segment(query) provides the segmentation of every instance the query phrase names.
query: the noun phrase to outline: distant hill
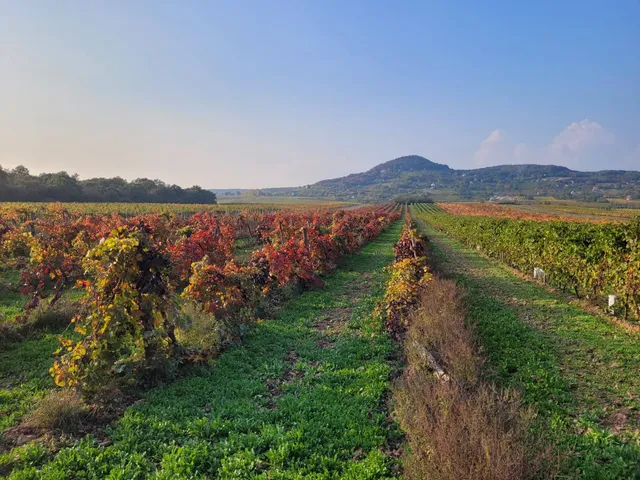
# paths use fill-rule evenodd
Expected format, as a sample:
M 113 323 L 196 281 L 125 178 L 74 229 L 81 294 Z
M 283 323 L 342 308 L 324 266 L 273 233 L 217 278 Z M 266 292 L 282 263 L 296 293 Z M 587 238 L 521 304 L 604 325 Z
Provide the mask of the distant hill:
M 593 201 L 606 197 L 623 198 L 630 196 L 635 199 L 640 198 L 640 172 L 612 170 L 593 172 L 582 172 L 555 165 L 506 165 L 466 170 L 455 170 L 446 165 L 436 163 L 417 155 L 401 157 L 382 163 L 363 173 L 356 173 L 343 177 L 319 181 L 315 184 L 294 188 L 266 189 L 261 191 L 266 195 L 309 196 L 331 197 L 342 200 L 375 201 L 387 200 L 399 195 L 429 194 L 437 199 L 487 199 L 497 196 L 553 196 L 557 198 L 571 198 L 580 200 Z

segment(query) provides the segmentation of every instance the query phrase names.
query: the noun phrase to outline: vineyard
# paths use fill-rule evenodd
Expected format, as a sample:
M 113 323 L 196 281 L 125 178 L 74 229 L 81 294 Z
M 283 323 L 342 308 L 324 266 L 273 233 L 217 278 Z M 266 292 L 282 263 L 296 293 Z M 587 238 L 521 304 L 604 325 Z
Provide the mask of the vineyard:
M 636 216 L 640 215 L 640 209 L 637 202 L 631 203 L 631 201 L 624 203 L 619 203 L 613 202 L 607 205 L 598 204 L 586 206 L 585 204 L 570 204 L 560 203 L 556 201 L 549 201 L 541 204 L 521 205 L 514 206 L 514 208 L 556 215 L 596 219 L 601 218 L 618 221 L 632 218 Z
M 488 397 L 481 395 L 464 408 L 464 418 L 500 408 L 534 409 L 535 420 L 527 428 L 536 433 L 515 443 L 510 455 L 519 455 L 517 444 L 526 446 L 525 458 L 537 457 L 536 464 L 526 466 L 530 474 L 507 474 L 504 478 L 640 478 L 640 416 L 640 384 L 637 374 L 640 364 L 637 321 L 638 307 L 638 219 L 629 222 L 592 224 L 582 222 L 521 220 L 501 217 L 449 214 L 437 205 L 416 205 L 411 207 L 421 233 L 429 235 L 431 261 L 460 288 L 465 288 L 464 300 L 468 321 L 482 350 L 476 362 L 497 388 L 516 388 L 508 396 L 515 404 L 496 399 L 483 407 Z M 409 415 L 408 434 L 430 438 L 434 432 L 445 438 L 453 431 L 477 431 L 474 427 L 462 425 L 439 425 L 437 418 L 428 416 L 419 423 Z M 452 333 L 457 316 L 454 312 L 447 322 L 449 330 L 442 338 L 451 341 L 456 361 L 466 365 L 474 365 L 464 359 L 467 352 Z M 429 324 L 439 317 L 444 306 L 433 307 L 427 304 L 423 309 Z M 438 327 L 433 326 L 424 340 L 441 349 Z M 413 407 L 426 403 L 410 390 L 402 398 Z M 470 450 L 464 450 L 459 468 L 472 468 Z M 516 423 L 500 438 L 520 436 Z M 552 471 L 530 473 L 547 461 Z M 545 456 L 555 448 L 561 452 L 554 462 Z M 602 296 L 615 294 L 615 303 L 611 307 Z M 456 448 L 447 443 L 447 456 L 455 457 Z M 420 449 L 426 441 L 414 439 Z M 538 272 L 537 282 L 533 280 L 534 267 Z M 481 477 L 476 473 L 459 478 Z M 489 205 L 483 210 L 488 213 L 495 206 Z M 428 455 L 422 465 L 431 465 Z M 527 464 L 521 458 L 515 465 Z M 465 211 L 465 206 L 459 206 L 458 213 Z M 546 446 L 535 442 L 543 438 Z M 491 477 L 497 477 L 495 465 Z M 576 294 L 587 300 L 576 300 Z M 593 301 L 601 307 L 593 309 Z
M 454 215 L 479 216 L 488 216 L 496 218 L 504 218 L 522 220 L 545 221 L 559 221 L 593 223 L 607 223 L 628 221 L 639 215 L 640 210 L 636 208 L 617 208 L 613 205 L 606 208 L 558 203 L 557 201 L 549 201 L 542 203 L 504 205 L 488 203 L 439 203 L 440 208 Z
M 207 212 L 216 214 L 264 213 L 285 209 L 289 210 L 334 209 L 352 207 L 354 206 L 346 202 L 316 202 L 309 204 L 304 203 L 294 204 L 272 203 L 262 202 L 258 203 L 226 204 L 174 204 L 152 203 L 93 203 L 89 202 L 75 203 L 68 203 L 0 202 L 0 214 L 11 216 L 19 215 L 30 218 L 55 214 L 56 210 L 81 215 L 109 215 L 116 214 L 127 217 L 150 214 L 171 214 L 180 215 L 184 217 L 199 213 Z
M 543 222 L 564 221 L 572 222 L 603 223 L 607 222 L 605 218 L 591 216 L 587 218 L 574 210 L 567 211 L 551 209 L 544 212 L 524 208 L 528 206 L 505 206 L 496 204 L 482 203 L 442 203 L 438 206 L 444 211 L 453 215 L 472 216 L 484 216 L 496 218 L 503 218 L 515 220 L 527 220 Z
M 246 208 L 237 213 L 226 207 L 190 214 L 184 210 L 133 215 L 80 213 L 74 205 L 69 210 L 58 205 L 44 208 L 4 207 L 0 228 L 0 250 L 3 304 L 0 322 L 0 345 L 16 359 L 6 356 L 0 365 L 3 376 L 3 415 L 4 443 L 22 449 L 24 429 L 35 439 L 46 430 L 43 425 L 28 426 L 34 400 L 53 401 L 44 393 L 56 385 L 64 391 L 81 393 L 85 399 L 98 399 L 114 389 L 146 388 L 175 377 L 180 369 L 210 363 L 225 349 L 242 342 L 247 333 L 298 292 L 319 287 L 341 261 L 377 237 L 400 217 L 400 206 L 391 205 L 344 210 L 314 206 L 305 208 Z M 19 378 L 31 372 L 12 362 L 27 354 L 34 356 L 37 377 L 18 383 L 8 377 L 13 370 Z M 49 364 L 54 344 L 58 343 L 53 365 L 46 371 L 43 366 Z M 147 206 L 127 205 L 131 212 L 147 211 Z M 26 444 L 40 452 L 40 443 Z
M 318 208 L 294 210 L 274 209 L 246 209 L 237 214 L 225 208 L 188 215 L 184 211 L 144 214 L 132 216 L 85 214 L 59 206 L 28 208 L 17 206 L 11 210 L 7 206 L 0 222 L 0 257 L 5 275 L 20 272 L 20 292 L 28 298 L 22 315 L 3 319 L 3 326 L 29 322 L 29 312 L 44 302 L 52 308 L 68 290 L 82 289 L 91 294 L 87 298 L 102 298 L 117 285 L 138 290 L 140 295 L 155 293 L 167 298 L 178 295 L 195 301 L 204 294 L 200 289 L 213 289 L 206 292 L 208 299 L 217 288 L 220 302 L 201 302 L 206 311 L 223 316 L 222 311 L 257 295 L 267 294 L 275 286 L 281 288 L 291 284 L 311 285 L 319 281 L 319 276 L 333 269 L 340 257 L 354 251 L 373 238 L 399 215 L 393 205 L 380 210 L 376 207 L 347 211 Z M 247 265 L 239 265 L 235 259 L 236 245 L 242 241 L 253 250 Z M 146 211 L 148 205 L 128 206 Z M 95 291 L 97 283 L 104 291 Z M 114 266 L 121 266 L 121 271 L 114 271 Z
M 495 257 L 524 272 L 533 272 L 534 268 L 543 269 L 545 281 L 577 296 L 602 302 L 605 295 L 615 295 L 626 319 L 629 315 L 640 317 L 640 218 L 624 223 L 606 223 L 596 224 L 561 221 L 549 218 L 541 220 L 522 219 L 519 214 L 508 216 L 513 210 L 492 205 L 485 207 L 468 207 L 464 205 L 443 205 L 442 207 L 422 206 L 417 209 L 428 221 L 447 234 L 472 247 L 480 249 L 489 256 Z
M 106 204 L 3 205 L 0 226 L 0 431 L 0 473 L 11 478 L 408 478 L 632 478 L 639 472 L 636 409 L 640 409 L 636 325 L 640 310 L 640 222 L 575 222 L 550 216 L 523 216 L 515 208 L 480 204 L 391 204 L 358 207 L 330 204 L 212 206 L 192 213 L 191 206 L 126 205 Z M 500 268 L 516 269 L 530 277 L 526 280 Z M 604 307 L 587 314 L 587 301 Z M 583 298 L 576 307 L 567 294 Z M 530 281 L 535 268 L 539 282 Z

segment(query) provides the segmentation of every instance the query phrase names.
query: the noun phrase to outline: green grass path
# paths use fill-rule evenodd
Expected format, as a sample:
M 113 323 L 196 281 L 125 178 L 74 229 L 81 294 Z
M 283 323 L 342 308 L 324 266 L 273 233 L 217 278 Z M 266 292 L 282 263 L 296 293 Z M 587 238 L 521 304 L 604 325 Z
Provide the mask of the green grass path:
M 386 275 L 384 267 L 393 261 L 393 245 L 399 234 L 402 222 L 398 223 L 344 262 L 340 269 L 327 278 L 325 287 L 303 293 L 280 310 L 276 319 L 267 321 L 251 330 L 242 346 L 223 353 L 213 367 L 202 368 L 189 377 L 146 393 L 142 402 L 128 409 L 123 418 L 107 430 L 112 443 L 102 447 L 90 438 L 62 451 L 45 466 L 26 466 L 13 472 L 13 478 L 170 479 L 192 478 L 345 479 L 375 479 L 392 477 L 397 468 L 396 449 L 402 435 L 389 420 L 385 405 L 390 376 L 398 366 L 395 361 L 396 349 L 372 315 L 376 302 L 383 294 Z
M 428 225 L 428 214 L 415 213 L 422 231 L 430 237 L 432 251 L 437 263 L 467 289 L 469 310 L 492 376 L 501 384 L 514 387 L 523 392 L 525 400 L 539 411 L 541 435 L 548 435 L 550 440 L 558 443 L 566 458 L 561 471 L 561 478 L 640 478 L 640 343 L 637 337 L 567 302 L 567 298 L 515 275 L 508 267 L 461 245 Z

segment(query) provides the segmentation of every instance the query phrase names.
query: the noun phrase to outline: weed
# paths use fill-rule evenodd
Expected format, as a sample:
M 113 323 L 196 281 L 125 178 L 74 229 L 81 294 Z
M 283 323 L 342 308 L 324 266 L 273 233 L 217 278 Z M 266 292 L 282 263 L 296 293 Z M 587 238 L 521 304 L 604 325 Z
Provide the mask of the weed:
M 508 480 L 537 477 L 528 462 L 527 438 L 531 417 L 527 411 L 522 409 L 519 397 L 511 391 L 497 391 L 485 384 L 467 390 L 455 381 L 442 382 L 427 375 L 404 375 L 397 386 L 396 405 L 402 427 L 407 433 L 411 454 L 405 457 L 404 471 L 406 479 L 451 479 L 501 479 Z
M 466 320 L 466 313 L 459 289 L 453 280 L 432 279 L 421 295 L 418 308 L 411 314 L 405 347 L 409 367 L 395 386 L 395 406 L 402 428 L 407 434 L 410 454 L 405 457 L 404 472 L 407 479 L 508 479 L 539 478 L 545 476 L 544 469 L 550 464 L 546 449 L 536 446 L 529 434 L 533 416 L 531 409 L 523 406 L 519 395 L 513 389 L 501 389 L 482 378 L 481 368 L 484 363 Z M 423 362 L 425 351 L 430 352 L 446 373 L 447 377 L 435 376 Z
M 410 317 L 410 327 L 406 344 L 407 357 L 410 365 L 418 365 L 420 352 L 415 349 L 425 348 L 435 356 L 446 372 L 464 384 L 472 385 L 477 382 L 483 361 L 477 354 L 471 331 L 466 325 L 466 312 L 462 302 L 462 298 L 454 281 L 435 278 L 428 286 L 425 292 L 420 297 L 418 306 Z
M 220 351 L 226 341 L 231 338 L 231 333 L 223 322 L 217 320 L 214 315 L 204 311 L 203 308 L 194 302 L 186 301 L 181 305 L 177 330 L 176 331 L 176 337 L 181 346 L 187 350 L 197 352 L 205 357 L 215 357 Z
M 69 301 L 61 300 L 52 307 L 45 303 L 41 304 L 35 309 L 30 312 L 29 325 L 31 329 L 44 330 L 57 330 L 68 326 L 71 321 L 79 312 L 79 308 L 77 304 Z
M 81 398 L 75 391 L 68 389 L 57 389 L 49 392 L 42 397 L 37 401 L 34 409 L 25 417 L 24 422 L 28 426 L 46 430 L 59 431 L 66 433 L 76 433 L 82 430 L 83 424 L 89 420 L 89 410 Z

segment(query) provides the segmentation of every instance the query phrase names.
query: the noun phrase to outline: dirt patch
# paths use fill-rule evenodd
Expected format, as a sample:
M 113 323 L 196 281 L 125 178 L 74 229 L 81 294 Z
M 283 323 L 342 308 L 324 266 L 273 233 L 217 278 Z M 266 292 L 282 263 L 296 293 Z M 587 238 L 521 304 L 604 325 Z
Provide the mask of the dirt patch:
M 321 333 L 336 333 L 350 320 L 353 309 L 352 307 L 335 307 L 327 310 L 327 314 L 320 318 L 314 325 L 314 330 Z
M 611 430 L 612 433 L 617 434 L 625 432 L 637 432 L 640 427 L 640 414 L 635 414 L 630 408 L 623 407 L 609 414 L 601 421 L 601 425 Z
M 350 321 L 353 310 L 353 307 L 336 307 L 327 309 L 327 314 L 320 318 L 314 325 L 314 330 L 321 335 L 315 340 L 319 348 L 327 348 L 336 343 L 335 335 L 340 333 L 348 322 Z
M 361 274 L 357 282 L 350 285 L 346 297 L 349 299 L 359 298 L 363 294 L 369 293 L 374 282 L 374 274 L 370 272 L 366 272 Z
M 334 345 L 335 344 L 335 340 L 331 340 L 327 338 L 321 338 L 316 341 L 317 346 L 324 349 L 324 348 L 328 348 Z

